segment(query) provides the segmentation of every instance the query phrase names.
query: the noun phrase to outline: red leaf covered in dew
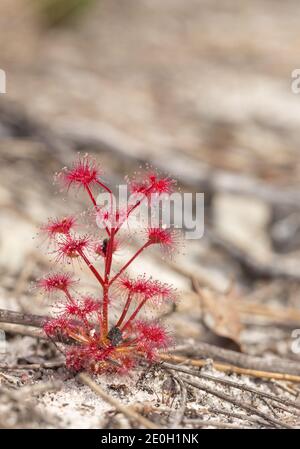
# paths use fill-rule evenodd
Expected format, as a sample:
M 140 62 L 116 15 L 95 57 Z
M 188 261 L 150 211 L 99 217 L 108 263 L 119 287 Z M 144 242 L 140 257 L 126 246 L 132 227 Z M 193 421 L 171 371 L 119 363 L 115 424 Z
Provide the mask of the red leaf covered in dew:
M 180 245 L 180 235 L 178 229 L 169 228 L 155 227 L 151 227 L 147 229 L 147 235 L 149 247 L 151 245 L 159 245 L 160 249 L 167 255 L 171 257 L 178 249 Z
M 159 304 L 162 302 L 172 301 L 176 301 L 176 293 L 172 286 L 168 284 L 142 276 L 137 277 L 136 279 L 132 279 L 127 276 L 122 276 L 118 283 L 117 290 L 118 294 L 123 297 L 129 294 L 134 298 L 137 298 L 138 300 L 143 299 Z
M 68 319 L 62 316 L 63 317 L 54 318 L 48 321 L 44 324 L 44 330 L 46 334 L 50 337 L 56 337 L 60 335 L 67 337 L 70 332 L 74 330 L 74 326 L 72 324 L 71 320 Z
M 148 359 L 153 357 L 158 349 L 165 349 L 172 344 L 172 340 L 168 334 L 165 328 L 160 325 L 159 323 L 153 322 L 138 321 L 135 325 L 136 330 L 138 337 L 139 343 L 139 347 L 143 349 L 147 354 Z
M 73 165 L 70 169 L 67 169 L 62 172 L 62 180 L 66 185 L 68 189 L 73 186 L 86 188 L 92 185 L 97 183 L 100 179 L 101 171 L 95 161 L 91 159 L 87 154 L 83 157 L 78 159 Z
M 157 195 L 166 194 L 170 194 L 174 189 L 176 182 L 175 180 L 168 177 L 163 178 L 159 178 L 155 173 L 151 172 L 146 174 L 142 180 L 132 180 L 129 185 L 131 194 L 142 194 L 148 197 L 154 194 L 159 194 Z
M 61 219 L 52 219 L 48 220 L 48 222 L 41 227 L 42 231 L 47 233 L 48 237 L 51 239 L 60 234 L 63 235 L 68 235 L 73 228 L 74 228 L 75 224 L 76 221 L 74 217 L 68 216 L 70 217 L 65 217 Z
M 73 278 L 71 273 L 50 273 L 42 278 L 37 282 L 37 286 L 42 289 L 46 293 L 51 293 L 58 290 L 66 292 L 77 282 Z
M 68 236 L 67 238 L 63 238 L 57 241 L 57 247 L 56 251 L 57 257 L 57 261 L 62 260 L 66 263 L 72 259 L 82 256 L 83 252 L 89 250 L 91 246 L 91 240 L 89 236 L 85 235 L 86 236 Z
M 82 187 L 85 191 L 94 208 L 94 214 L 88 214 L 89 218 L 96 221 L 100 219 L 105 221 L 105 226 L 100 227 L 98 236 L 74 232 L 75 219 L 71 217 L 67 218 L 50 220 L 43 228 L 46 232 L 54 248 L 52 252 L 56 257 L 56 263 L 68 264 L 77 260 L 86 265 L 99 284 L 99 300 L 87 295 L 78 295 L 73 289 L 75 282 L 70 274 L 62 272 L 49 274 L 38 281 L 38 285 L 46 294 L 54 292 L 61 296 L 53 312 L 53 317 L 46 322 L 44 329 L 48 336 L 59 341 L 66 358 L 66 366 L 74 371 L 87 370 L 94 374 L 109 373 L 125 373 L 134 368 L 142 360 L 155 361 L 159 351 L 166 349 L 172 343 L 168 333 L 160 323 L 140 319 L 140 313 L 149 302 L 158 306 L 169 300 L 175 301 L 176 297 L 173 287 L 144 275 L 132 280 L 125 272 L 144 250 L 153 245 L 169 250 L 176 242 L 176 236 L 173 230 L 159 227 L 146 229 L 145 240 L 143 244 L 117 272 L 113 272 L 115 251 L 123 244 L 118 234 L 131 212 L 140 206 L 140 200 L 124 211 L 113 211 L 112 205 L 105 211 L 96 201 L 92 187 L 109 193 L 112 202 L 112 191 L 100 180 L 101 171 L 96 163 L 88 155 L 78 159 L 70 169 L 64 169 L 62 176 L 67 188 Z M 148 195 L 152 193 L 170 194 L 175 182 L 169 178 L 159 178 L 154 174 L 147 174 L 138 184 L 130 183 L 131 191 Z M 111 309 L 113 303 L 114 310 L 118 306 L 120 310 L 117 319 Z M 131 232 L 127 227 L 128 238 Z
M 175 244 L 175 240 L 173 231 L 169 229 L 166 229 L 155 227 L 151 228 L 148 228 L 147 233 L 150 244 L 158 244 L 162 246 L 163 247 L 171 247 Z
M 72 301 L 69 300 L 64 306 L 63 312 L 63 316 L 68 318 L 77 317 L 84 319 L 87 319 L 90 314 L 96 313 L 100 311 L 100 307 L 101 303 L 89 296 L 78 299 L 72 298 Z

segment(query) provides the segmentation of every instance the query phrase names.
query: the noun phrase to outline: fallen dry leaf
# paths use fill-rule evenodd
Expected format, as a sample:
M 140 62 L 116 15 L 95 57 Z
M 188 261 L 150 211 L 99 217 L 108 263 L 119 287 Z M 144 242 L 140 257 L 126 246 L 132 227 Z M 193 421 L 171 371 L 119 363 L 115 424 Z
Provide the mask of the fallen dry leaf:
M 215 292 L 210 289 L 203 287 L 201 287 L 197 279 L 193 279 L 193 284 L 201 302 L 204 324 L 216 335 L 223 338 L 228 339 L 241 351 L 242 349 L 240 341 L 240 335 L 243 328 L 240 312 L 237 306 L 237 299 L 232 294 L 232 290 L 225 294 Z

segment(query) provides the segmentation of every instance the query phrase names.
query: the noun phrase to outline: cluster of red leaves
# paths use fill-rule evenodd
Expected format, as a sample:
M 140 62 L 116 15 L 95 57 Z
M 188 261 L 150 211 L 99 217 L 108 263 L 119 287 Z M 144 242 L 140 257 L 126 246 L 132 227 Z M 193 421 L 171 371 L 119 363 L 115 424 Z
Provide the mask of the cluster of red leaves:
M 172 248 L 176 240 L 173 229 L 147 228 L 145 243 L 117 272 L 113 274 L 113 257 L 120 244 L 118 233 L 123 224 L 141 203 L 140 198 L 125 211 L 104 212 L 101 205 L 97 204 L 93 191 L 95 186 L 112 194 L 111 190 L 101 179 L 102 172 L 94 161 L 87 156 L 78 159 L 70 169 L 64 169 L 60 177 L 68 190 L 72 187 L 83 188 L 92 202 L 95 213 L 88 216 L 106 221 L 105 230 L 106 235 L 102 238 L 79 234 L 77 220 L 73 217 L 49 220 L 42 228 L 53 245 L 57 263 L 68 264 L 75 260 L 79 260 L 86 264 L 99 283 L 100 299 L 79 295 L 74 288 L 77 282 L 70 273 L 61 272 L 49 274 L 38 281 L 38 285 L 47 295 L 55 292 L 63 297 L 54 317 L 46 322 L 44 329 L 47 335 L 63 344 L 67 367 L 76 371 L 84 369 L 94 373 L 113 372 L 124 373 L 136 365 L 141 359 L 154 361 L 159 350 L 167 348 L 170 343 L 170 337 L 161 324 L 156 321 L 145 321 L 137 318 L 142 308 L 149 303 L 159 305 L 168 300 L 176 300 L 176 295 L 171 286 L 144 276 L 132 279 L 125 274 L 126 268 L 147 248 L 152 245 L 159 245 L 164 249 Z M 157 174 L 149 173 L 139 182 L 130 182 L 130 192 L 141 194 L 147 197 L 152 194 L 170 194 L 175 182 L 168 178 L 158 178 Z M 121 310 L 120 316 L 114 321 L 109 308 L 113 297 L 118 299 Z M 103 268 L 97 266 L 100 257 Z

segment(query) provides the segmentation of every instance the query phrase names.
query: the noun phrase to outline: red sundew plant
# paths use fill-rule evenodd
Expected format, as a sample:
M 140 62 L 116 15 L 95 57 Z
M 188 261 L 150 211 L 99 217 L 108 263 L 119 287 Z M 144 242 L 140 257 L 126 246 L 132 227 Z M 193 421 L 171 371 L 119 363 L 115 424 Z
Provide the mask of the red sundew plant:
M 88 195 L 95 213 L 88 215 L 94 222 L 98 216 L 105 217 L 104 236 L 95 238 L 89 234 L 79 234 L 79 224 L 73 216 L 50 220 L 41 228 L 48 236 L 57 262 L 68 265 L 76 259 L 85 263 L 99 284 L 100 293 L 98 299 L 87 295 L 79 295 L 73 288 L 78 281 L 73 279 L 72 274 L 63 272 L 51 273 L 38 281 L 38 286 L 47 294 L 56 293 L 63 297 L 55 311 L 54 316 L 45 323 L 44 329 L 49 338 L 59 339 L 62 343 L 67 367 L 76 371 L 85 370 L 95 374 L 108 373 L 124 373 L 138 364 L 139 360 L 155 361 L 159 350 L 167 348 L 171 342 L 168 332 L 158 321 L 140 319 L 140 312 L 148 303 L 159 306 L 168 300 L 174 301 L 176 297 L 174 289 L 170 286 L 143 275 L 132 280 L 125 271 L 140 255 L 145 249 L 158 244 L 164 251 L 172 248 L 176 240 L 174 230 L 161 228 L 145 228 L 145 240 L 143 244 L 120 269 L 114 270 L 114 254 L 121 244 L 119 233 L 123 225 L 143 201 L 140 197 L 128 206 L 126 210 L 113 210 L 113 195 L 111 190 L 102 180 L 102 173 L 96 163 L 88 155 L 79 158 L 70 169 L 64 169 L 60 175 L 66 188 L 82 188 Z M 160 179 L 156 174 L 147 174 L 140 182 L 132 182 L 128 184 L 132 193 L 142 193 L 146 199 L 152 194 L 170 194 L 174 186 L 174 180 L 167 178 Z M 96 202 L 95 189 L 108 192 L 111 203 L 108 213 L 103 210 L 103 206 Z M 111 311 L 111 303 L 118 303 L 121 309 L 118 318 L 113 318 Z

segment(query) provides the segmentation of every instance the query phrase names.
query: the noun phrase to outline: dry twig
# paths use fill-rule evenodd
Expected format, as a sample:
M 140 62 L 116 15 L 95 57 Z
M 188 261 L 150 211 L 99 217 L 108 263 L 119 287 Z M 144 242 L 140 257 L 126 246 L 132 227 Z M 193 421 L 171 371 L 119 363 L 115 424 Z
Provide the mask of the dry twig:
M 231 403 L 237 407 L 245 410 L 250 413 L 261 417 L 265 421 L 277 427 L 291 428 L 292 427 L 270 416 L 249 404 L 240 400 L 234 398 L 224 393 L 217 390 L 201 384 L 197 382 L 182 377 L 182 380 L 189 385 L 204 391 L 207 393 L 217 397 L 223 400 Z
M 203 420 L 196 418 L 198 419 L 186 419 L 184 420 L 184 424 L 193 425 L 195 429 L 196 428 L 203 427 L 213 427 L 222 429 L 241 429 L 252 428 L 254 427 L 248 426 L 247 427 L 235 424 L 212 419 L 210 420 Z
M 257 424 L 261 426 L 262 422 L 261 421 L 258 417 L 248 416 L 247 414 L 243 413 L 239 413 L 228 410 L 224 407 L 220 408 L 221 407 L 209 407 L 205 410 L 208 412 L 219 415 L 224 415 L 229 417 L 238 419 L 243 421 L 247 421 L 256 425 L 258 425 Z M 270 424 L 266 422 L 266 425 L 270 426 Z
M 273 357 L 264 358 L 250 355 L 231 350 L 226 349 L 210 344 L 203 342 L 197 342 L 192 346 L 185 349 L 185 356 L 192 357 L 199 356 L 203 358 L 210 358 L 227 364 L 231 364 L 244 369 L 272 372 L 285 373 L 297 375 L 300 375 L 300 363 L 288 359 L 271 356 Z
M 28 364 L 16 364 L 10 365 L 4 364 L 0 364 L 0 370 L 8 371 L 27 370 L 51 369 L 54 369 L 63 366 L 65 362 L 62 360 L 58 360 L 56 361 L 52 361 L 40 363 Z
M 180 377 L 173 374 L 171 374 L 178 384 L 179 384 L 180 388 L 181 395 L 180 396 L 180 404 L 178 409 L 176 410 L 175 415 L 173 418 L 173 421 L 170 427 L 171 428 L 176 429 L 181 423 L 183 419 L 186 407 L 187 401 L 187 391 L 186 387 L 184 383 Z
M 32 314 L 12 311 L 8 310 L 0 309 L 0 322 L 3 323 L 8 323 L 26 325 L 34 327 L 42 327 L 45 322 L 48 318 L 47 316 L 34 315 Z
M 35 338 L 43 339 L 45 340 L 49 340 L 42 329 L 31 328 L 30 326 L 16 324 L 6 323 L 0 323 L 0 329 L 4 331 L 9 333 L 16 334 L 24 336 L 29 336 Z
M 287 381 L 300 383 L 300 375 L 295 375 L 283 373 L 263 371 L 252 369 L 241 368 L 236 366 L 215 362 L 212 362 L 212 366 L 217 370 L 225 372 L 240 374 L 261 378 L 283 380 Z M 186 363 L 186 364 L 198 367 L 202 367 L 207 365 L 207 360 L 205 359 L 199 360 L 191 359 L 181 356 L 162 354 L 158 355 L 162 361 L 167 361 L 173 363 Z
M 271 357 L 266 359 L 241 353 L 235 351 L 224 349 L 214 345 L 202 342 L 197 342 L 194 346 L 186 350 L 187 355 L 199 354 L 203 357 L 216 359 L 242 368 L 251 370 L 273 372 L 291 375 L 300 375 L 300 363 L 287 359 L 276 357 Z M 38 327 L 41 327 L 49 317 L 15 312 L 0 309 L 0 328 L 9 332 L 20 333 L 27 335 L 34 336 L 38 338 L 47 338 L 42 330 L 38 329 L 26 333 L 26 327 L 20 328 L 16 324 Z M 278 380 L 290 380 L 280 376 Z M 15 327 L 9 323 L 16 323 Z M 205 364 L 204 360 L 202 363 Z
M 226 372 L 234 372 L 238 374 L 243 374 L 251 376 L 271 379 L 282 380 L 293 382 L 300 382 L 300 364 L 289 360 L 272 357 L 268 359 L 248 355 L 229 350 L 223 349 L 216 346 L 201 342 L 197 344 L 197 350 L 204 356 L 210 358 L 225 359 L 227 363 L 214 362 L 214 367 L 219 370 Z M 17 324 L 1 323 L 0 329 L 9 332 L 48 340 L 42 329 L 31 329 L 26 326 L 22 326 Z M 184 362 L 191 365 L 200 367 L 207 364 L 206 359 L 196 360 L 181 356 L 175 355 L 160 354 L 160 359 L 167 362 L 180 363 Z M 26 314 L 20 314 L 25 316 L 25 320 L 29 325 Z M 39 317 L 44 320 L 46 317 Z M 236 364 L 230 364 L 231 361 Z M 248 368 L 251 367 L 258 367 L 256 368 Z
M 266 392 L 253 387 L 226 379 L 218 377 L 208 374 L 186 368 L 186 367 L 165 363 L 161 366 L 166 366 L 169 370 L 173 370 L 194 376 L 200 378 L 222 384 L 227 386 L 245 391 L 252 393 L 257 396 L 263 397 L 271 400 L 276 401 L 287 406 L 288 407 L 292 407 L 300 411 L 300 404 L 297 403 Z

